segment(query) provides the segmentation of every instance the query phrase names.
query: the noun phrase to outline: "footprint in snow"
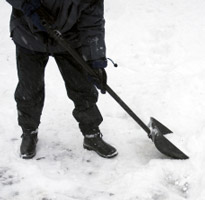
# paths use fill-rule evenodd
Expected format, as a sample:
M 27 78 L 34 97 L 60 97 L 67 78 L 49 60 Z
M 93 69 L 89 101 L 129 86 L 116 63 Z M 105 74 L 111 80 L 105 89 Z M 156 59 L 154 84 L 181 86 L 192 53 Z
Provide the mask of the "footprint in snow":
M 20 181 L 18 177 L 15 172 L 14 172 L 10 169 L 6 167 L 0 167 L 0 185 L 7 186 L 15 184 L 19 182 L 20 182 Z

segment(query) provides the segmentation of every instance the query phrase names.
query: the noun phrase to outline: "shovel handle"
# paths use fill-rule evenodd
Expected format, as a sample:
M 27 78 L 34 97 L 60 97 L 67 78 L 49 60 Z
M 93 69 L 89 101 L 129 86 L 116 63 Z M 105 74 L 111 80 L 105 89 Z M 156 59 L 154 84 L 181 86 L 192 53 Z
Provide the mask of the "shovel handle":
M 146 124 L 133 112 L 121 98 L 107 85 L 106 86 L 106 90 L 119 104 L 134 120 L 142 127 L 140 128 L 143 128 L 146 133 L 147 131 L 147 134 L 150 134 L 151 131 L 150 130 Z

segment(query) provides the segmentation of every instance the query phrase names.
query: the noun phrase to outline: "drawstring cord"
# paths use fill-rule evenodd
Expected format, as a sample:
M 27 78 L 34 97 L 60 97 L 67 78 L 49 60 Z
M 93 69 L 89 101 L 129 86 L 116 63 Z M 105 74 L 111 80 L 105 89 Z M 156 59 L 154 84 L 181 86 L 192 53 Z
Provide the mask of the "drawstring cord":
M 114 67 L 118 67 L 118 64 L 114 62 L 111 58 L 107 58 L 107 60 L 111 61 L 111 63 L 112 63 Z

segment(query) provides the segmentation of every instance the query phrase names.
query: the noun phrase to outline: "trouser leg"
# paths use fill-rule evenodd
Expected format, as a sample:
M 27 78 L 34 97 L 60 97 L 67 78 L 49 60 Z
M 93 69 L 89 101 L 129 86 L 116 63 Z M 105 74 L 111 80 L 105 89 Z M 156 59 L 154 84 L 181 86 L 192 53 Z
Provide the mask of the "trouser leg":
M 44 75 L 45 67 L 48 61 L 48 54 L 30 51 L 21 47 L 17 46 L 16 49 L 17 68 L 19 81 L 15 93 L 15 99 L 17 103 L 18 115 L 18 124 L 22 127 L 23 131 L 26 130 L 33 130 L 37 129 L 40 123 L 40 117 L 42 112 L 44 101 Z
M 74 107 L 73 114 L 74 118 L 76 119 L 79 124 L 79 127 L 83 135 L 93 134 L 94 133 L 99 132 L 99 126 L 103 120 L 103 119 L 99 110 L 96 104 L 96 103 L 98 99 L 98 92 L 92 83 L 90 83 L 77 66 L 77 65 L 73 59 L 69 57 L 70 56 L 66 54 L 62 55 L 55 54 L 54 56 L 57 63 L 60 71 L 64 80 L 67 91 L 68 96 L 74 103 L 75 109 Z

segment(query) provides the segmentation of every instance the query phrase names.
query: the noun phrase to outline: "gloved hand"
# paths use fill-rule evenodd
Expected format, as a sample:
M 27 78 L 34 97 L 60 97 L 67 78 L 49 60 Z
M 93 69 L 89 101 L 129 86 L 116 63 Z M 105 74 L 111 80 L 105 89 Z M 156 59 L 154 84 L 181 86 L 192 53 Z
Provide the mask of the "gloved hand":
M 103 94 L 107 93 L 106 92 L 107 76 L 105 69 L 105 68 L 107 65 L 107 60 L 104 58 L 101 59 L 93 61 L 89 61 L 88 63 L 94 71 L 96 75 L 97 76 L 90 76 L 91 80 L 101 92 Z
M 22 10 L 25 15 L 30 18 L 34 25 L 35 26 L 41 31 L 46 31 L 46 29 L 42 26 L 41 22 L 40 17 L 37 13 L 36 11 L 41 7 L 41 0 L 31 0 L 27 2 L 25 2 L 22 6 Z

